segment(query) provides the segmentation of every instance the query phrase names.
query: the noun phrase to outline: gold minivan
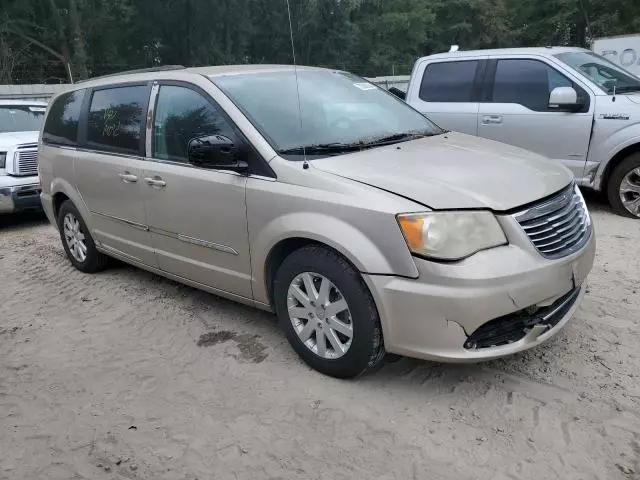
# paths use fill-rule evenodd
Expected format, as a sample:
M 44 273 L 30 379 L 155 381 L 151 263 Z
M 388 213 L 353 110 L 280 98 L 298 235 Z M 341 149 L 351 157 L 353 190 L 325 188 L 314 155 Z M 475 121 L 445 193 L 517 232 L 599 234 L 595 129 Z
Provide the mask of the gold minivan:
M 51 223 L 57 226 L 68 258 L 81 272 L 96 273 L 113 257 L 197 288 L 276 313 L 294 350 L 313 368 L 335 377 L 353 377 L 376 365 L 387 352 L 439 361 L 460 362 L 487 360 L 535 347 L 560 331 L 579 306 L 594 259 L 595 235 L 587 208 L 569 170 L 538 155 L 500 143 L 446 131 L 391 94 L 350 73 L 319 68 L 263 65 L 193 68 L 165 67 L 110 76 L 86 81 L 55 97 L 49 107 L 39 145 L 39 170 L 43 205 Z

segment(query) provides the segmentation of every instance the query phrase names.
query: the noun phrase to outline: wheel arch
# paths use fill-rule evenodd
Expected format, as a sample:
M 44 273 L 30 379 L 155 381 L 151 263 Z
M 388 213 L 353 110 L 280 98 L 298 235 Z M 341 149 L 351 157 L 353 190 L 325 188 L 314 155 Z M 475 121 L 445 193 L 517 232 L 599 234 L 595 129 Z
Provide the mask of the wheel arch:
M 418 273 L 414 263 L 400 271 L 396 271 L 387 257 L 365 234 L 353 226 L 334 217 L 320 214 L 296 213 L 275 219 L 263 228 L 261 232 L 252 240 L 253 288 L 254 299 L 258 302 L 271 305 L 272 282 L 279 265 L 291 252 L 310 244 L 318 244 L 334 251 L 342 256 L 360 273 L 399 275 L 410 277 L 417 277 Z
M 610 177 L 617 166 L 630 156 L 636 153 L 640 153 L 640 139 L 639 141 L 623 148 L 619 151 L 608 161 L 604 167 L 599 180 L 597 183 L 600 185 L 600 190 L 606 191 Z

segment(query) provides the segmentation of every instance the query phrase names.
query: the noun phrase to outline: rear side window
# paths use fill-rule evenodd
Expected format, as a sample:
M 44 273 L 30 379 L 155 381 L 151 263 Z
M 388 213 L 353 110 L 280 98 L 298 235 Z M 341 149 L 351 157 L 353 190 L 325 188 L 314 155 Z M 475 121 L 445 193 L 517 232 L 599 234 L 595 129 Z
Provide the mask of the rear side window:
M 469 102 L 473 101 L 473 94 L 475 77 L 478 66 L 478 61 L 458 61 L 454 62 L 442 62 L 429 64 L 425 70 L 420 89 L 419 95 L 422 100 L 428 102 Z
M 143 150 L 143 132 L 145 127 L 146 109 L 148 104 L 149 90 L 148 86 L 127 86 L 94 91 L 89 110 L 87 134 L 88 145 L 101 150 L 135 154 L 140 154 Z
M 557 87 L 575 87 L 580 96 L 582 90 L 566 77 L 545 63 L 540 61 L 527 59 L 505 59 L 497 62 L 492 101 L 496 103 L 504 103 L 519 104 L 534 111 L 549 111 L 549 97 L 552 90 Z
M 78 127 L 82 104 L 85 94 L 85 90 L 78 90 L 59 96 L 52 104 L 44 126 L 42 140 L 47 144 L 77 146 Z

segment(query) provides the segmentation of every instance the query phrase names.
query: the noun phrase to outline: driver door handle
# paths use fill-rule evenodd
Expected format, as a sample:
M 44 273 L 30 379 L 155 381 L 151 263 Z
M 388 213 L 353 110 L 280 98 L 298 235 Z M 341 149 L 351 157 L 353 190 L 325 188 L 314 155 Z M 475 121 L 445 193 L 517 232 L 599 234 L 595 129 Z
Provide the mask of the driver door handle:
M 486 125 L 491 124 L 502 124 L 503 120 L 503 119 L 502 115 L 483 115 L 482 118 L 482 124 Z
M 155 176 L 157 177 L 146 177 L 144 180 L 149 186 L 162 188 L 166 186 L 166 182 L 159 177 Z
M 135 175 L 127 171 L 120 173 L 119 176 L 125 184 L 126 183 L 135 183 L 138 181 L 138 177 Z

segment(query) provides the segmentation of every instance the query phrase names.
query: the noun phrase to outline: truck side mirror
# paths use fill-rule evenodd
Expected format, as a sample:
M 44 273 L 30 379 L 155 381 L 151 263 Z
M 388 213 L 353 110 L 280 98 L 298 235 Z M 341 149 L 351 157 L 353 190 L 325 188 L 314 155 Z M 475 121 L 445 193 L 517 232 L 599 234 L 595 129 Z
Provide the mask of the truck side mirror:
M 578 96 L 576 90 L 572 87 L 556 87 L 551 91 L 549 99 L 549 108 L 567 111 L 577 111 L 584 107 L 582 103 L 578 101 Z

